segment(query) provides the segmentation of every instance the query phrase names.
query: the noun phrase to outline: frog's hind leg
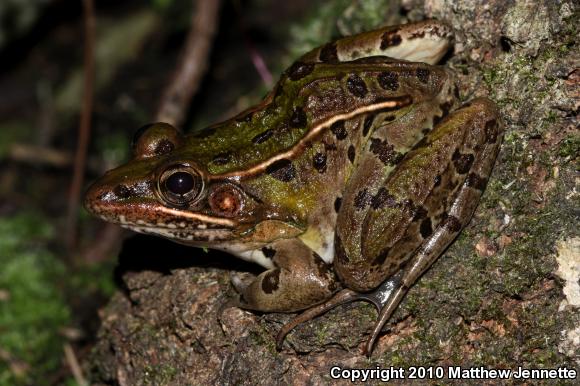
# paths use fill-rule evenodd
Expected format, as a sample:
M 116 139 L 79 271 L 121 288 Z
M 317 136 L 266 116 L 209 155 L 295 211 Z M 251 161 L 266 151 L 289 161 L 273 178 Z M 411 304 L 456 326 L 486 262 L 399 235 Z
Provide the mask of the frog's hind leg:
M 279 344 L 290 330 L 298 324 L 319 315 L 340 304 L 357 300 L 373 302 L 380 311 L 379 317 L 365 348 L 366 354 L 370 353 L 375 340 L 386 322 L 392 315 L 409 289 L 449 245 L 467 224 L 476 207 L 486 183 L 499 149 L 501 133 L 495 106 L 488 99 L 479 99 L 453 113 L 436 127 L 402 162 L 401 166 L 386 185 L 394 188 L 401 185 L 397 178 L 407 179 L 404 168 L 421 162 L 422 157 L 440 164 L 442 172 L 436 176 L 425 197 L 414 196 L 414 204 L 409 200 L 398 202 L 395 197 L 387 193 L 375 195 L 374 202 L 387 204 L 370 206 L 374 210 L 368 212 L 361 224 L 364 232 L 355 237 L 363 237 L 361 241 L 348 242 L 346 236 L 352 235 L 353 229 L 337 229 L 335 268 L 342 280 L 350 289 L 339 292 L 335 297 L 301 315 L 282 329 L 278 337 Z M 386 221 L 390 225 L 381 233 L 372 230 L 373 221 Z M 421 170 L 413 171 L 414 177 L 420 177 Z
M 452 28 L 443 22 L 435 20 L 426 20 L 403 25 L 389 26 L 339 39 L 317 48 L 301 57 L 297 62 L 323 62 L 328 63 L 349 61 L 372 56 L 386 56 L 391 58 L 431 64 L 436 64 L 447 52 L 453 46 L 454 38 Z
M 232 283 L 240 295 L 240 299 L 234 305 L 244 308 L 267 312 L 292 312 L 301 310 L 326 300 L 337 290 L 337 282 L 331 267 L 324 262 L 320 256 L 298 239 L 283 239 L 270 244 L 262 249 L 263 253 L 273 260 L 274 267 L 260 274 L 247 284 L 234 276 Z

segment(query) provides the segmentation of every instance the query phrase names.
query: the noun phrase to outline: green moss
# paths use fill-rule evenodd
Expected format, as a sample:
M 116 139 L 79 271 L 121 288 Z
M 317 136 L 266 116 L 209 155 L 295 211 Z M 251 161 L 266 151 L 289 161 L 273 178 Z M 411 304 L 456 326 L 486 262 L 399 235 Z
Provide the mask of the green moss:
M 0 362 L 0 384 L 15 385 L 36 383 L 42 385 L 47 374 L 59 367 L 64 339 L 57 332 L 68 324 L 70 317 L 69 312 L 62 295 L 55 284 L 64 277 L 64 267 L 56 257 L 42 249 L 42 244 L 52 237 L 54 232 L 51 226 L 36 215 L 21 214 L 13 217 L 0 219 L 0 287 L 5 294 L 5 299 L 0 300 L 0 346 L 10 358 L 11 364 L 18 363 L 23 370 L 18 376 L 6 361 Z
M 580 154 L 580 135 L 568 135 L 561 143 L 557 154 L 561 157 L 578 157 L 578 154 Z
M 169 385 L 179 370 L 167 364 L 160 364 L 155 366 L 153 365 L 148 366 L 144 369 L 145 373 L 145 378 L 150 385 Z

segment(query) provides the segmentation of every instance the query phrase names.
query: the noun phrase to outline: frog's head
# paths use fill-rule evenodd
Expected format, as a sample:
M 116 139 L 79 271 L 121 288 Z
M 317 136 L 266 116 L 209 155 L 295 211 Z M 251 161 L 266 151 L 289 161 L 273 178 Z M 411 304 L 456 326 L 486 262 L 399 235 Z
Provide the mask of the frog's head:
M 139 232 L 156 234 L 179 242 L 210 247 L 225 241 L 239 240 L 269 216 L 261 201 L 246 193 L 233 177 L 217 179 L 212 177 L 196 158 L 182 133 L 167 123 L 157 123 L 140 128 L 133 141 L 133 157 L 128 163 L 108 172 L 90 187 L 85 198 L 85 206 L 88 211 L 105 220 Z

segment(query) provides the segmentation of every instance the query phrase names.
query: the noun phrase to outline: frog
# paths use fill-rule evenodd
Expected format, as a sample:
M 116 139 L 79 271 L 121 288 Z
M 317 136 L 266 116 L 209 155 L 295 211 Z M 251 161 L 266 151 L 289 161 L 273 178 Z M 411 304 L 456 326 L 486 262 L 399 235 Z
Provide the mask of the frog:
M 301 313 L 281 328 L 276 339 L 279 350 L 291 329 L 340 305 L 358 300 L 375 304 L 379 315 L 363 349 L 369 356 L 383 328 L 410 289 L 469 223 L 489 178 L 499 150 L 503 131 L 498 107 L 483 96 L 461 104 L 453 71 L 437 63 L 454 48 L 454 30 L 444 21 L 430 20 L 385 27 L 333 40 L 301 56 L 282 74 L 278 82 L 260 103 L 223 122 L 189 134 L 163 122 L 146 125 L 134 134 L 131 160 L 108 172 L 89 187 L 83 203 L 88 211 L 102 219 L 141 233 L 157 235 L 187 245 L 220 250 L 264 267 L 264 271 L 254 276 L 233 275 L 231 282 L 238 295 L 233 303 L 244 309 L 265 312 Z

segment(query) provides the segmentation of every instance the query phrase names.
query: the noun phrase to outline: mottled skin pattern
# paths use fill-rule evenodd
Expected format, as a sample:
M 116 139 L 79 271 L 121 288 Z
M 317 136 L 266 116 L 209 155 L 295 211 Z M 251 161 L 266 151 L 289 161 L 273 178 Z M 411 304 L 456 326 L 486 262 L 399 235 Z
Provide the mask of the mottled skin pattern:
M 433 65 L 452 47 L 452 33 L 448 26 L 435 20 L 401 26 L 389 27 L 331 42 L 304 55 L 291 66 L 263 102 L 232 119 L 186 137 L 168 124 L 153 124 L 139 130 L 134 139 L 134 157 L 129 163 L 107 173 L 88 190 L 86 208 L 104 219 L 143 233 L 157 234 L 182 243 L 225 250 L 268 269 L 248 283 L 234 276 L 233 283 L 240 293 L 239 306 L 264 311 L 295 311 L 319 304 L 283 328 L 278 338 L 279 344 L 290 328 L 339 304 L 358 299 L 374 302 L 382 313 L 367 347 L 368 352 L 381 328 L 411 286 L 453 240 L 470 219 L 490 173 L 500 145 L 501 131 L 495 106 L 488 99 L 478 99 L 456 110 L 456 89 L 450 71 Z

